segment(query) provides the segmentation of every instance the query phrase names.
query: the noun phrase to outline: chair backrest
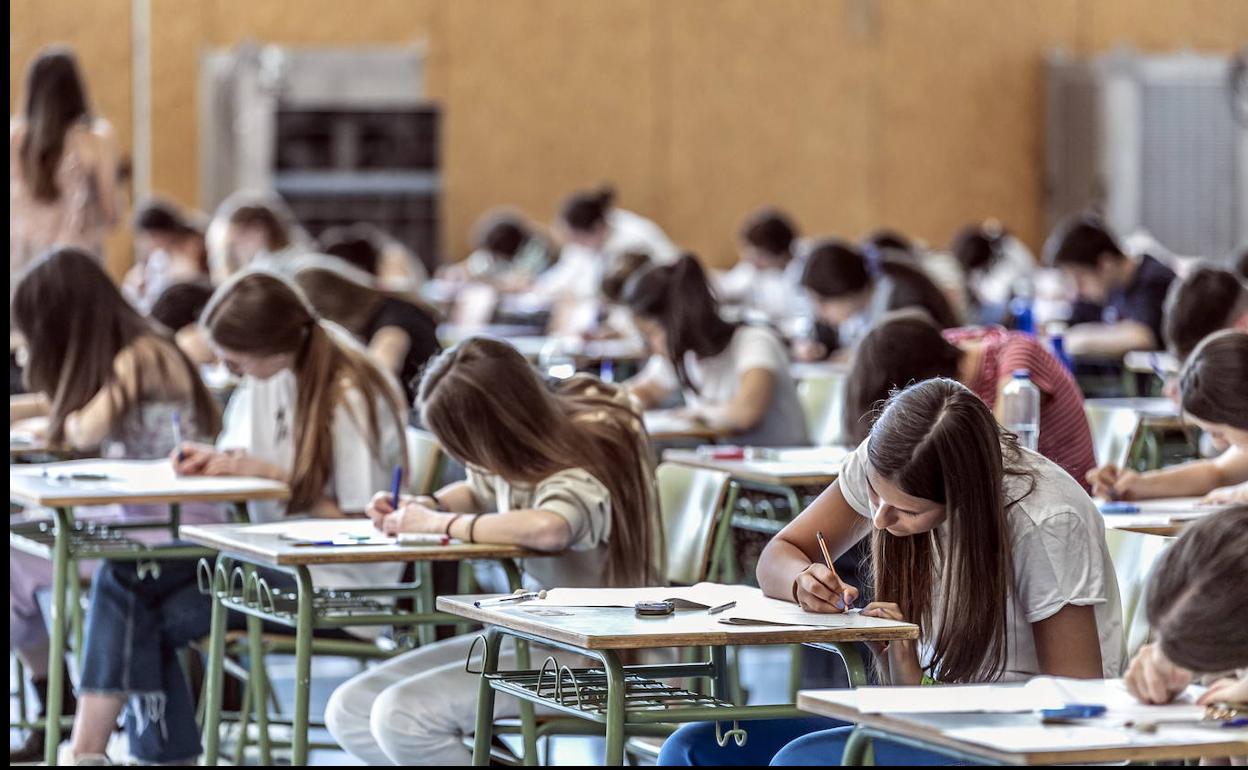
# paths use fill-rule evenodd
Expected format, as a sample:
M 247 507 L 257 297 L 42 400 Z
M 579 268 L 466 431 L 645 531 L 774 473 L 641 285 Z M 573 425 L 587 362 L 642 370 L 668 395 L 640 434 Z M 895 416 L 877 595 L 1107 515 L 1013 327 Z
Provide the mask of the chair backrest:
M 673 584 L 692 585 L 706 578 L 718 523 L 722 515 L 729 484 L 729 476 L 725 472 L 695 468 L 674 463 L 663 463 L 658 466 L 656 474 L 666 549 L 666 580 Z
M 1123 614 L 1123 626 L 1127 660 L 1145 643 L 1149 641 L 1150 631 L 1144 610 L 1148 583 L 1154 565 L 1174 538 L 1112 529 L 1106 531 L 1106 539 L 1118 585 Z
M 1098 466 L 1113 465 L 1124 467 L 1128 464 L 1131 450 L 1140 427 L 1142 418 L 1139 412 L 1133 409 L 1120 407 L 1104 407 L 1085 402 L 1085 411 L 1093 438 L 1094 456 Z
M 802 379 L 797 385 L 797 392 L 806 420 L 809 437 L 815 446 L 844 445 L 847 441 L 844 430 L 845 399 L 848 380 L 848 374 L 835 373 L 822 376 Z
M 442 456 L 442 451 L 439 443 L 433 434 L 408 426 L 406 430 L 406 436 L 410 474 L 408 489 L 413 494 L 427 494 L 433 491 L 438 480 Z

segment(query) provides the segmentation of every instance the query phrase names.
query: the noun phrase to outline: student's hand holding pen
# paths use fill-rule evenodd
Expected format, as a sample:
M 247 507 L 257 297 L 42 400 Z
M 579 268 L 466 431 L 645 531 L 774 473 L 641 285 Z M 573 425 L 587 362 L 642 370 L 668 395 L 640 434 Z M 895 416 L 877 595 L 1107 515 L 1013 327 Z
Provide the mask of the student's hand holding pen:
M 395 535 L 403 533 L 428 533 L 445 534 L 453 515 L 434 510 L 421 503 L 430 500 L 426 497 L 415 497 L 401 494 L 398 509 L 394 507 L 392 494 L 380 491 L 374 497 L 365 512 L 377 529 L 388 535 Z
M 858 600 L 859 590 L 843 581 L 836 572 L 823 564 L 812 563 L 798 575 L 794 583 L 794 601 L 806 611 L 824 613 L 839 613 L 847 611 Z
M 1134 471 L 1111 465 L 1107 465 L 1090 470 L 1087 474 L 1087 480 L 1092 486 L 1093 496 L 1114 500 L 1129 500 L 1134 499 L 1134 488 L 1140 480 L 1140 474 Z
M 180 442 L 169 455 L 176 475 L 203 475 L 210 462 L 218 453 L 215 447 L 207 444 L 192 442 Z

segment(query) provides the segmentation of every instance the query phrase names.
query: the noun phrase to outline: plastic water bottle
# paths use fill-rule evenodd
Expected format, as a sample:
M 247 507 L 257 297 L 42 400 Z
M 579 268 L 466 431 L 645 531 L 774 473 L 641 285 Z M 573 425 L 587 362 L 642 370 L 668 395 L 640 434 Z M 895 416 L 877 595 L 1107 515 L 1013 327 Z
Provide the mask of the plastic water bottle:
M 1008 304 L 1010 313 L 1013 317 L 1013 328 L 1018 331 L 1033 335 L 1035 331 L 1034 315 L 1031 296 L 1016 296 Z
M 1029 370 L 1017 370 L 1012 373 L 1012 379 L 1005 387 L 1003 393 L 1003 422 L 1007 430 L 1017 435 L 1020 445 L 1033 450 L 1038 449 L 1040 404 L 1040 393 L 1029 377 Z

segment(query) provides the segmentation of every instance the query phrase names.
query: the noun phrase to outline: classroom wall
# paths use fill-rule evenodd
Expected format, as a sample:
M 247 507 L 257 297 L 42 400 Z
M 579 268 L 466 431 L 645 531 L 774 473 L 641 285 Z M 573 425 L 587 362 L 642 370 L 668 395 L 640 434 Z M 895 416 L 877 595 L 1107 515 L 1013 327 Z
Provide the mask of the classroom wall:
M 444 106 L 444 239 L 453 258 L 463 256 L 471 222 L 490 205 L 512 203 L 546 222 L 567 190 L 607 179 L 617 184 L 622 204 L 658 219 L 675 239 L 719 266 L 733 262 L 738 222 L 755 206 L 778 201 L 793 213 L 807 233 L 855 236 L 876 225 L 896 227 L 941 245 L 967 220 L 996 214 L 1034 246 L 1042 239 L 1043 53 L 1059 47 L 1085 56 L 1127 45 L 1148 51 L 1194 50 L 1228 52 L 1248 39 L 1248 3 L 1241 0 L 842 0 L 601 0 L 385 0 L 276 2 L 272 0 L 151 0 L 153 189 L 193 205 L 197 197 L 196 92 L 198 57 L 203 51 L 251 40 L 293 45 L 397 44 L 426 39 L 429 46 L 427 93 Z M 11 5 L 11 111 L 17 102 L 22 68 L 41 44 L 61 39 L 79 48 L 96 103 L 114 121 L 123 142 L 130 142 L 130 1 L 16 0 Z

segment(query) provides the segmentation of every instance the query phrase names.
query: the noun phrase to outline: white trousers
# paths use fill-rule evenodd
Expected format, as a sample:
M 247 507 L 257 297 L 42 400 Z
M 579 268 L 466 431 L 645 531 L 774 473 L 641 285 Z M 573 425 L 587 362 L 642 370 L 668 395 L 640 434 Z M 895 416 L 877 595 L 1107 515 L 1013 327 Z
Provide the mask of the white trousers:
M 340 746 L 359 759 L 375 765 L 470 765 L 472 752 L 462 743 L 475 729 L 479 677 L 465 672 L 466 658 L 475 633 L 424 646 L 376 665 L 341 685 L 330 698 L 326 708 L 326 726 Z M 495 693 L 495 718 L 514 718 L 519 716 L 519 701 L 509 695 Z M 499 658 L 499 670 L 515 669 L 513 641 L 505 638 Z M 560 651 L 555 654 L 562 666 L 582 667 L 594 664 L 582 656 Z M 531 663 L 538 668 L 550 651 L 531 649 Z M 483 645 L 477 645 L 472 668 L 479 671 L 483 657 Z

